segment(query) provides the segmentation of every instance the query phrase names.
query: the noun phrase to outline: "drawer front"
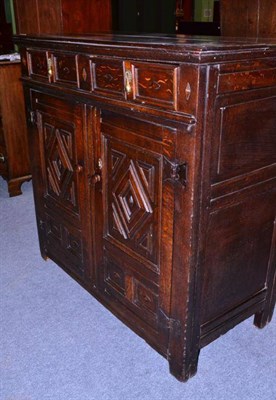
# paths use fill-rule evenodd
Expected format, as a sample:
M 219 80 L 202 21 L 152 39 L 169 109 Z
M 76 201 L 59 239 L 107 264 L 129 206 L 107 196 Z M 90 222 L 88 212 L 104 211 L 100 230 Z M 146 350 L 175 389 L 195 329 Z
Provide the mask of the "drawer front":
M 56 83 L 60 83 L 77 87 L 77 56 L 69 54 L 65 54 L 53 53 L 54 76 L 54 80 Z
M 116 256 L 113 251 L 109 252 L 107 248 L 105 248 L 104 266 L 101 279 L 101 290 L 111 299 L 115 299 L 125 306 L 140 318 L 148 323 L 157 330 L 158 298 L 158 285 L 147 279 L 138 273 L 133 268 L 133 261 L 123 253 L 118 252 Z M 136 270 L 143 271 L 143 265 L 138 264 Z
M 144 104 L 150 104 L 159 106 L 170 109 L 177 110 L 177 91 L 179 68 L 176 66 L 157 64 L 153 65 L 148 63 L 131 63 L 131 67 L 133 78 L 133 99 L 137 102 Z
M 124 74 L 123 61 L 114 60 L 98 59 L 93 58 L 92 63 L 93 89 L 94 92 L 105 95 L 109 95 L 118 97 L 124 97 Z
M 42 80 L 49 80 L 48 71 L 48 60 L 49 56 L 47 51 L 30 50 L 27 52 L 28 66 L 28 70 L 29 76 L 35 79 Z
M 62 261 L 65 259 L 67 260 L 66 266 L 81 277 L 84 273 L 84 245 L 81 231 L 72 225 L 62 219 L 60 219 L 53 215 L 45 213 L 45 230 L 44 234 L 48 254 L 53 256 L 53 258 Z

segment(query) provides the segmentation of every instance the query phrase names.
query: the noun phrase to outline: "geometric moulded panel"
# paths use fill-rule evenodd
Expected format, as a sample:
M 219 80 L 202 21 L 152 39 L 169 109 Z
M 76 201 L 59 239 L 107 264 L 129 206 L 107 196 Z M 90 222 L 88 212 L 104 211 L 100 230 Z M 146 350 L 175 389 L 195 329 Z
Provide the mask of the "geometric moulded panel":
M 145 158 L 144 153 L 133 146 L 126 146 L 119 144 L 112 140 L 107 140 L 107 168 L 110 179 L 108 187 L 108 209 L 110 214 L 108 218 L 108 235 L 114 238 L 133 251 L 157 264 L 158 244 L 158 223 L 159 219 L 157 209 L 159 186 L 159 157 L 154 156 Z
M 74 151 L 73 135 L 68 129 L 58 128 L 50 124 L 45 122 L 43 126 L 45 153 L 46 175 L 48 189 L 48 193 L 55 197 L 55 199 L 64 205 L 71 208 L 76 208 L 77 202 L 75 175 L 73 166 L 75 163 L 73 159 L 74 155 L 73 149 Z

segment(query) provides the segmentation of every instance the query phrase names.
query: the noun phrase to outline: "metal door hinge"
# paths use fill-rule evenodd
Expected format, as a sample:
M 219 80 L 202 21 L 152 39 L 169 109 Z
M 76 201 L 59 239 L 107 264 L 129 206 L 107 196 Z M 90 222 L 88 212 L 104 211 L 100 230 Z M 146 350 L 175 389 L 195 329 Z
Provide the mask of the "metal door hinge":
M 46 228 L 46 224 L 43 220 L 39 219 L 38 222 L 39 228 L 44 231 Z
M 30 114 L 30 120 L 31 124 L 35 125 L 37 122 L 36 115 L 35 111 L 30 111 L 29 116 Z
M 186 162 L 180 163 L 175 162 L 168 160 L 165 156 L 164 159 L 164 180 L 170 180 L 174 182 L 179 183 L 183 186 L 187 186 L 187 166 Z

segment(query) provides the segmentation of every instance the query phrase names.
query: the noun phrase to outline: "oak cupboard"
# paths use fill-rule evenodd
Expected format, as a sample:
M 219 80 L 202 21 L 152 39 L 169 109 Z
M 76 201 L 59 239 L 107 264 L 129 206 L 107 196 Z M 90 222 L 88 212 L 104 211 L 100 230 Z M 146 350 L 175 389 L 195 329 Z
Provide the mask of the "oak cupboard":
M 261 329 L 271 320 L 275 302 L 276 234 L 276 44 L 268 41 L 218 38 L 194 38 L 182 36 L 129 36 L 108 34 L 83 36 L 16 36 L 22 59 L 22 76 L 25 93 L 38 231 L 42 256 L 51 258 L 125 323 L 168 360 L 171 373 L 183 382 L 196 373 L 199 350 L 243 320 L 255 314 L 254 324 Z

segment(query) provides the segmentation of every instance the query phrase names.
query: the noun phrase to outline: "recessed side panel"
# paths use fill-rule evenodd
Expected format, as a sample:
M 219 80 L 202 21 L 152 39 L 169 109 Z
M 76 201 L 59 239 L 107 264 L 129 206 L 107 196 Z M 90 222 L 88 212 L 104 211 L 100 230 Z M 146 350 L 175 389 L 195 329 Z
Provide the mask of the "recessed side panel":
M 201 306 L 201 317 L 202 325 L 209 322 L 236 308 L 265 289 L 271 251 L 275 216 L 276 190 L 272 192 L 265 192 L 245 199 L 216 210 L 210 214 L 207 236 L 206 252 L 203 269 L 203 286 Z
M 213 145 L 214 151 L 214 156 L 212 172 L 212 183 L 220 182 L 234 178 L 244 174 L 250 173 L 276 163 L 276 129 L 275 125 L 276 105 L 276 97 L 268 97 L 270 98 L 254 99 L 245 102 L 232 104 L 226 100 L 217 110 L 217 127 L 216 134 Z

